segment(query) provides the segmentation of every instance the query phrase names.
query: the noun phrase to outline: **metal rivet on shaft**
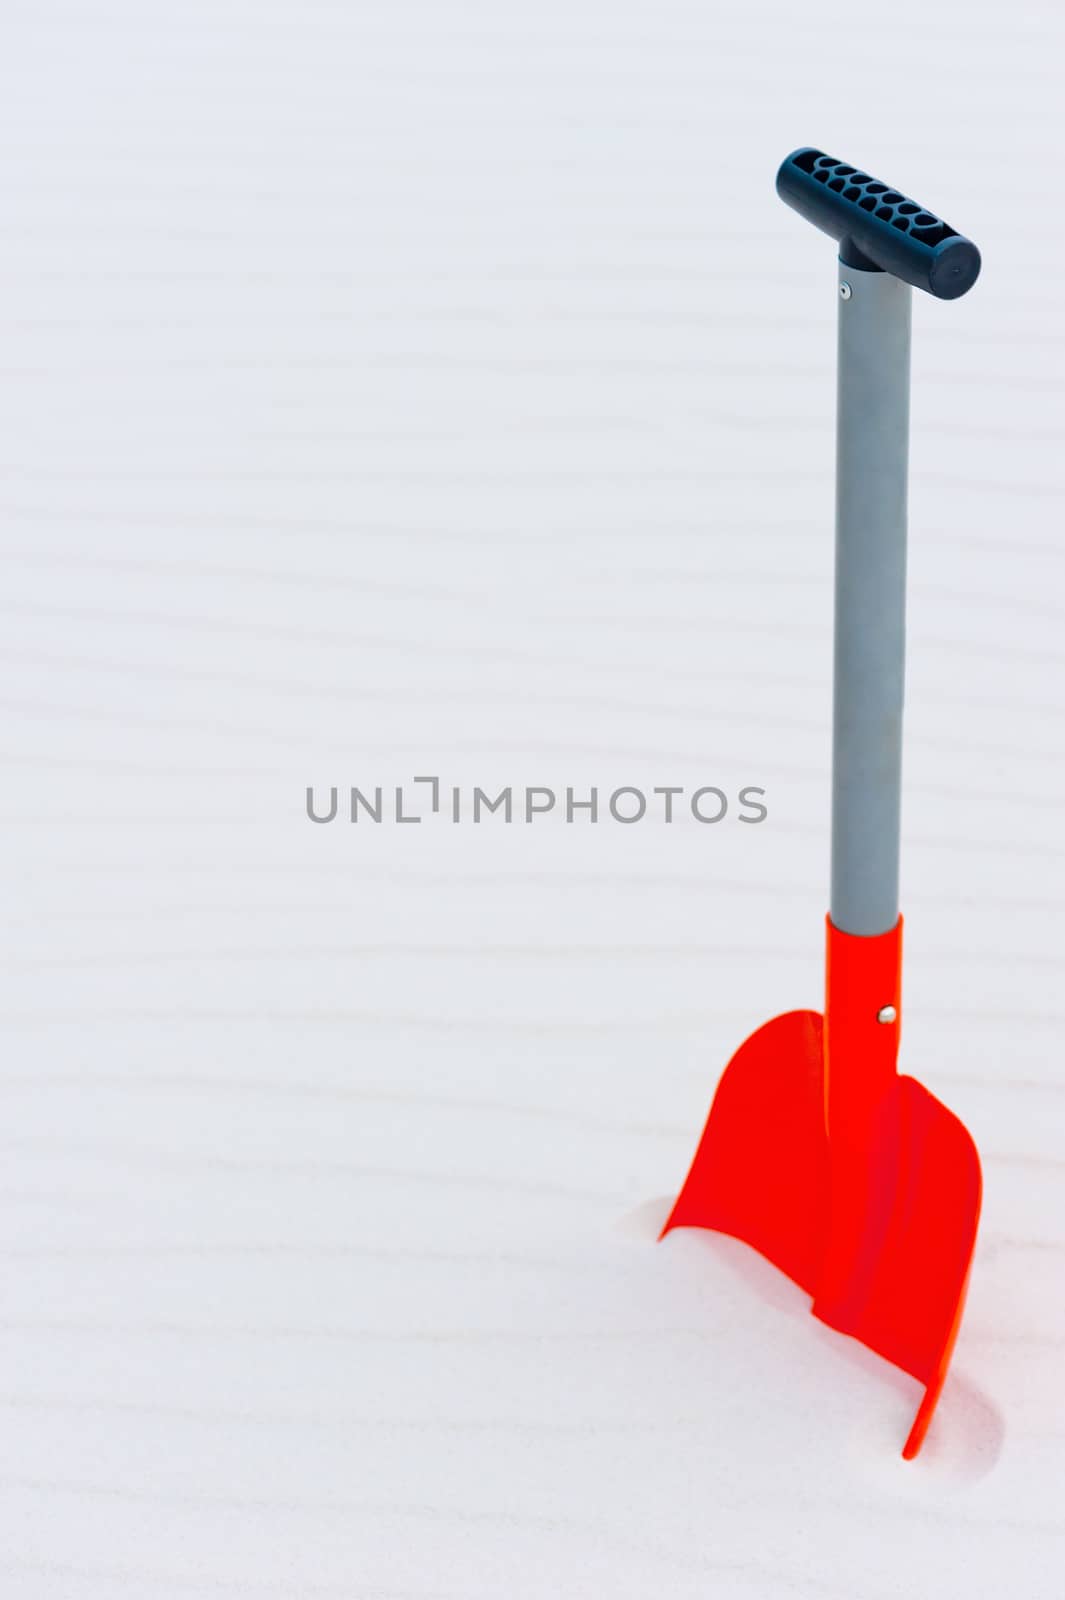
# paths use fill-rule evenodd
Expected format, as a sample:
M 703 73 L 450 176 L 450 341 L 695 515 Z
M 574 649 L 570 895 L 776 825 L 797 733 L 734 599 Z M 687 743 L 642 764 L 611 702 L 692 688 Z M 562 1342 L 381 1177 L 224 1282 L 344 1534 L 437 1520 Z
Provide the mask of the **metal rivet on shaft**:
M 897 1019 L 897 1010 L 893 1005 L 889 1004 L 881 1007 L 877 1014 L 877 1022 L 883 1024 L 893 1024 Z
M 847 300 L 852 297 L 852 290 L 850 284 L 845 281 L 840 284 L 840 295 L 842 299 Z

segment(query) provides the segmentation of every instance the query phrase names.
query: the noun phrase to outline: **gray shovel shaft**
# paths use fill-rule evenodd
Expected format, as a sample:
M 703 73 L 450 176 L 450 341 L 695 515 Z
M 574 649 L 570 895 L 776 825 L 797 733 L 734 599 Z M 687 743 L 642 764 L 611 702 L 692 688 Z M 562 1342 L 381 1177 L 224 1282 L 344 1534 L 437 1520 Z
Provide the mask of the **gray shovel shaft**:
M 891 273 L 853 269 L 840 263 L 838 356 L 836 548 L 832 807 L 831 920 L 843 932 L 870 937 L 889 931 L 898 921 L 902 718 L 903 714 L 911 288 Z

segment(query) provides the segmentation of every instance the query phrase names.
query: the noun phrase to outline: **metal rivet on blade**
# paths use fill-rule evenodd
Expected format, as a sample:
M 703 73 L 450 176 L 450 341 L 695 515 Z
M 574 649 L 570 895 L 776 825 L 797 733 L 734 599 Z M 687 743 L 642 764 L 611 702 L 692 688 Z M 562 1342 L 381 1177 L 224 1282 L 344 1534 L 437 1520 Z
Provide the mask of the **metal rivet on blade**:
M 883 1024 L 893 1024 L 897 1019 L 897 1010 L 893 1005 L 889 1004 L 882 1007 L 877 1014 L 877 1022 Z
M 845 281 L 840 284 L 840 295 L 843 300 L 849 300 L 852 295 L 852 290 L 851 285 Z

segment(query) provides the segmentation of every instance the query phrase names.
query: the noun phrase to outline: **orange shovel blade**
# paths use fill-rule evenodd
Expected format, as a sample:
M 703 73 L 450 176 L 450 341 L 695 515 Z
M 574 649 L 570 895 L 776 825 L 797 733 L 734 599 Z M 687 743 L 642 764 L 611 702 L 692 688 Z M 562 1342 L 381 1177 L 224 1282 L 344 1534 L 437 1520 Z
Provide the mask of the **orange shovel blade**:
M 854 1337 L 919 1380 L 926 1391 L 902 1453 L 908 1458 L 918 1453 L 942 1387 L 961 1316 L 980 1207 L 980 1165 L 973 1141 L 959 1120 L 910 1077 L 892 1078 L 878 1107 L 875 1129 L 857 1148 L 833 1139 L 831 1158 L 825 1124 L 824 1024 L 820 1014 L 800 1010 L 772 1020 L 748 1039 L 731 1060 L 721 1080 L 693 1164 L 662 1234 L 678 1226 L 698 1226 L 728 1233 L 750 1244 L 813 1296 L 813 1312 L 827 1324 Z

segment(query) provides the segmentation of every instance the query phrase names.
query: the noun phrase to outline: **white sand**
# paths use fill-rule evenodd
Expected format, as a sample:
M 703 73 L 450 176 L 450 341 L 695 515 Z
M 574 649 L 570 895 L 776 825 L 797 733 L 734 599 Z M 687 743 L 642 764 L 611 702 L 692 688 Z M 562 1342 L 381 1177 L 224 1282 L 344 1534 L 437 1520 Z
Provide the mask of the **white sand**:
M 1060 13 L 1048 5 L 900 7 L 887 34 L 870 8 L 603 1 L 132 5 L 35 2 L 9 16 L 3 72 L 3 820 L 15 891 L 4 895 L 3 1175 L 0 1186 L 0 1592 L 14 1600 L 245 1596 L 371 1600 L 1060 1598 L 1065 1591 L 1065 1134 L 1062 787 Z M 835 285 L 833 250 L 774 198 L 777 161 L 809 141 L 903 185 L 981 243 L 986 273 L 956 305 L 915 296 L 912 576 L 904 868 L 908 939 L 904 1064 L 966 1119 L 984 1153 L 986 1212 L 956 1364 L 921 1460 L 897 1456 L 919 1397 L 916 1384 L 813 1321 L 799 1292 L 740 1245 L 701 1234 L 652 1243 L 731 1048 L 772 1012 L 818 1002 L 826 873 Z M 406 784 L 417 773 L 460 785 L 764 785 L 766 825 L 310 825 L 304 786 Z

